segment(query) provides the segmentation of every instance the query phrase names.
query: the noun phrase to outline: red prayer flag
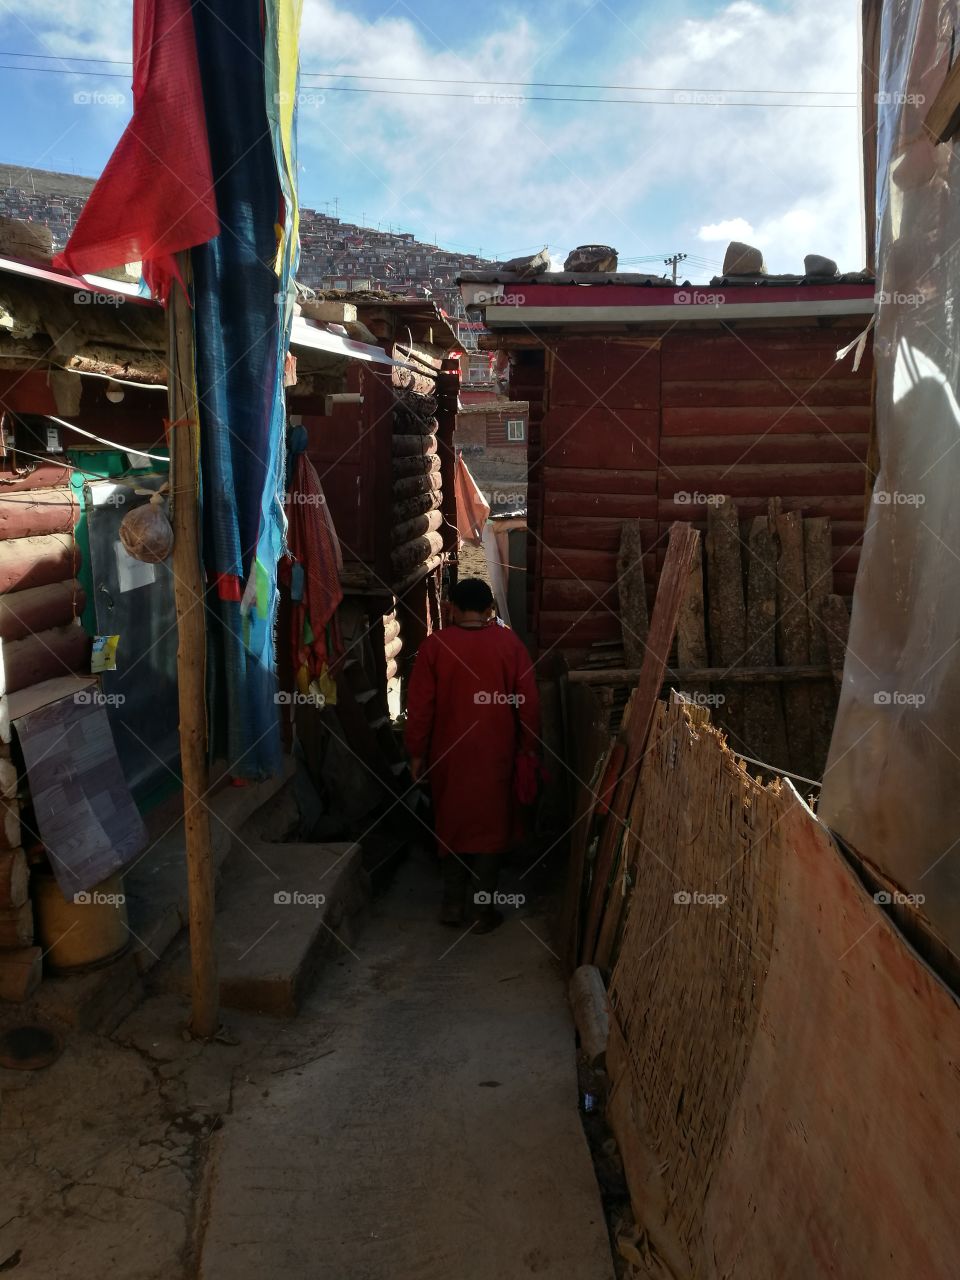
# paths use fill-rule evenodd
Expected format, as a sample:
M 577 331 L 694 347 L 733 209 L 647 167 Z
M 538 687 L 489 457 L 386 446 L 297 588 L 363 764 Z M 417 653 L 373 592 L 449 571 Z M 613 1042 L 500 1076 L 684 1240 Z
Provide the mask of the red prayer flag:
M 219 232 L 204 107 L 190 0 L 134 0 L 134 114 L 89 197 L 65 249 L 54 261 L 80 275 L 141 260 L 144 276 L 156 296 L 166 301 L 172 278 L 180 278 L 173 254 L 214 238 Z

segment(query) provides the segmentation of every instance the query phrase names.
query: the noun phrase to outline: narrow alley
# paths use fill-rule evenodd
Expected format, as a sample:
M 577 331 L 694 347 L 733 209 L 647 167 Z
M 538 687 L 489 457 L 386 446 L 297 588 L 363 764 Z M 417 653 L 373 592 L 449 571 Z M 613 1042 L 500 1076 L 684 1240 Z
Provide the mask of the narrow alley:
M 516 909 L 493 937 L 446 929 L 435 922 L 436 880 L 421 858 L 403 867 L 394 885 L 376 905 L 351 957 L 333 967 L 304 1006 L 297 1022 L 235 1090 L 231 1119 L 217 1135 L 199 1272 L 203 1280 L 245 1280 L 285 1274 L 342 1280 L 444 1280 L 454 1274 L 467 1280 L 547 1274 L 572 1280 L 608 1280 L 612 1273 L 608 1240 L 595 1176 L 579 1117 L 574 1033 L 557 959 L 552 953 L 545 916 Z
M 614 1274 L 600 1194 L 580 1118 L 574 1029 L 544 907 L 518 906 L 493 937 L 445 928 L 436 923 L 436 867 L 421 853 L 404 864 L 385 893 L 374 901 L 350 945 L 337 945 L 294 1023 L 239 1013 L 226 1015 L 224 1037 L 202 1053 L 180 1034 L 187 1005 L 172 995 L 152 996 L 108 1038 L 81 1036 L 48 1072 L 33 1076 L 4 1071 L 1 1143 L 12 1159 L 0 1177 L 0 1202 L 19 1212 L 0 1224 L 0 1259 L 17 1258 L 17 1280 L 90 1280 L 100 1264 L 122 1266 L 125 1280 L 187 1275 L 203 1280 L 244 1280 L 279 1274 L 323 1280 L 435 1280 L 548 1275 L 571 1280 L 608 1280 Z M 507 892 L 522 894 L 542 877 L 510 874 Z M 43 1128 L 36 1160 L 24 1177 L 28 1136 Z M 65 1099 L 59 1112 L 49 1112 L 50 1092 Z
M 0 4 L 0 102 L 8 122 L 0 165 L 0 1280 L 958 1280 L 960 1155 L 960 502 L 960 17 L 954 0 L 539 0 L 459 9 L 437 0 L 19 0 Z

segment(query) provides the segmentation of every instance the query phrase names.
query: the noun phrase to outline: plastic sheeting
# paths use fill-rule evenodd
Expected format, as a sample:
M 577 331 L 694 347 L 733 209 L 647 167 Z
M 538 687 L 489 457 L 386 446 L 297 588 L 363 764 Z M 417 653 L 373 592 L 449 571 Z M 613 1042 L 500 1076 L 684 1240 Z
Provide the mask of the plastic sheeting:
M 909 894 L 922 895 L 921 910 L 953 949 L 960 952 L 960 819 L 957 807 L 960 772 L 960 407 L 960 164 L 954 143 L 935 145 L 924 132 L 923 120 L 949 68 L 955 6 L 942 0 L 888 0 L 883 10 L 878 98 L 878 315 L 875 336 L 877 430 L 880 466 L 869 511 L 855 593 L 841 700 L 823 786 L 820 817 Z

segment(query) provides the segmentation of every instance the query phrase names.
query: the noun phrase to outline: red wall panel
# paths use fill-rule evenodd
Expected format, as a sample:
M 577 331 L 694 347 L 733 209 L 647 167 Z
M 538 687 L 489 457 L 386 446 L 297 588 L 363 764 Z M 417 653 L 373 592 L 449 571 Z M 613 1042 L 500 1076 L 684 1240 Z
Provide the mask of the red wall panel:
M 549 366 L 541 442 L 537 450 L 529 519 L 537 563 L 529 578 L 539 612 L 534 634 L 542 652 L 556 648 L 573 659 L 594 641 L 619 638 L 614 581 L 622 520 L 640 518 L 645 571 L 652 592 L 663 556 L 670 522 L 679 518 L 705 527 L 709 495 L 732 494 L 744 520 L 766 512 L 768 497 L 782 497 L 784 509 L 832 517 L 836 566 L 833 587 L 842 594 L 851 592 L 862 538 L 866 456 L 871 419 L 871 362 L 868 357 L 854 374 L 850 357 L 837 363 L 836 352 L 861 330 L 857 321 L 841 327 L 802 325 L 716 331 L 678 330 L 664 334 L 658 347 L 618 339 L 568 336 L 556 342 Z

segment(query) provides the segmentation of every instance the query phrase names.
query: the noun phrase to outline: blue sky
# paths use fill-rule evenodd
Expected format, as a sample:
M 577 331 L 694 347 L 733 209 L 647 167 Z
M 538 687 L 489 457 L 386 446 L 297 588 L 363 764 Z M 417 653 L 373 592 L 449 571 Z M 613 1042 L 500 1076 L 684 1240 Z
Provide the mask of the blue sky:
M 305 76 L 300 111 L 301 200 L 316 208 L 338 199 L 341 217 L 410 230 L 420 238 L 501 257 L 547 245 L 560 258 L 576 243 L 599 241 L 617 246 L 623 261 L 685 250 L 691 257 L 690 278 L 705 279 L 731 237 L 761 244 L 771 270 L 801 270 L 805 252 L 826 253 L 848 270 L 862 266 L 858 113 L 853 107 L 858 81 L 858 0 L 832 0 L 830 7 L 801 0 L 532 0 L 521 6 L 493 3 L 467 9 L 437 0 L 304 0 L 303 69 L 355 77 L 412 77 L 428 83 Z M 8 127 L 2 161 L 97 174 L 122 130 L 132 108 L 128 79 L 0 70 L 0 92 Z M 131 0 L 0 0 L 0 51 L 129 59 Z M 498 85 L 494 81 L 653 86 L 666 92 L 591 91 Z M 537 102 L 541 96 L 657 98 L 661 105 Z M 358 86 L 462 95 L 450 97 L 340 92 Z

